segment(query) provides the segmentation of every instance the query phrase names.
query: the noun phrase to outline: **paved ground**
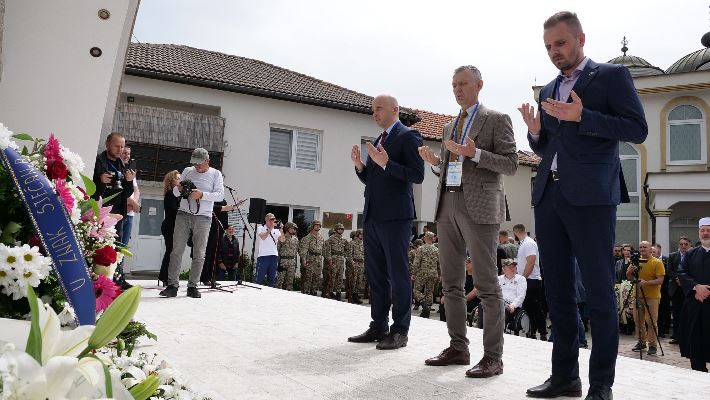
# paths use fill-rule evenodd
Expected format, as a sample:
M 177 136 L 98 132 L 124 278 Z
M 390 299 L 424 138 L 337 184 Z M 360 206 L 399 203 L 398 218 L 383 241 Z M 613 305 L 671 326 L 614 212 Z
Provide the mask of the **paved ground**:
M 141 351 L 160 353 L 199 387 L 214 390 L 216 398 L 237 399 L 376 399 L 387 398 L 410 399 L 525 399 L 524 390 L 545 380 L 549 373 L 550 343 L 506 335 L 504 362 L 505 374 L 490 379 L 478 380 L 463 377 L 467 366 L 428 367 L 423 364 L 424 359 L 436 354 L 449 343 L 445 325 L 434 319 L 412 318 L 408 347 L 394 351 L 377 351 L 372 344 L 348 344 L 345 339 L 364 330 L 369 320 L 369 308 L 268 288 L 261 290 L 240 287 L 235 293 L 205 292 L 202 299 L 185 298 L 184 282 L 176 299 L 159 299 L 154 281 L 135 282 L 146 287 L 137 317 L 145 322 L 160 340 L 143 345 Z M 707 375 L 690 370 L 621 356 L 618 361 L 615 397 L 621 399 L 702 399 L 701 393 L 710 393 L 710 380 Z M 468 333 L 474 363 L 482 353 L 481 330 L 473 329 Z M 588 368 L 589 350 L 580 350 L 580 374 L 586 376 Z M 633 340 L 626 339 L 621 347 L 631 347 Z

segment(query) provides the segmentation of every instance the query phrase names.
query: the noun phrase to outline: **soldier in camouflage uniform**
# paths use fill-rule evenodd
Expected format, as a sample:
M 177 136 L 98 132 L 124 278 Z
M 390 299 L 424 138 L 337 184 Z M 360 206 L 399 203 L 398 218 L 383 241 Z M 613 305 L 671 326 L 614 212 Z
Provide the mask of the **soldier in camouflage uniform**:
M 327 241 L 324 252 L 325 265 L 328 269 L 328 278 L 325 291 L 329 296 L 335 291 L 335 299 L 341 300 L 342 278 L 345 268 L 345 257 L 349 247 L 349 243 L 342 235 L 344 231 L 344 226 L 340 223 L 336 223 L 334 230 L 334 234 Z
M 421 239 L 416 239 L 409 244 L 410 248 L 408 252 L 409 267 L 409 271 L 412 282 L 412 289 L 413 297 L 415 304 L 414 310 L 418 310 L 420 305 L 419 301 L 418 301 L 414 295 L 415 286 L 414 277 L 414 269 L 413 269 L 415 257 L 417 251 L 425 242 Z
M 319 235 L 321 224 L 319 220 L 314 220 L 309 227 L 309 234 L 302 238 L 300 242 L 299 251 L 301 262 L 301 292 L 305 294 L 316 294 L 316 290 L 320 276 L 322 272 L 322 255 L 324 242 L 323 238 Z
M 350 291 L 352 303 L 358 304 L 362 304 L 359 295 L 365 291 L 364 257 L 363 236 L 362 230 L 356 230 L 351 233 L 352 240 L 349 245 L 347 256 L 350 267 L 347 274 L 348 290 Z
M 279 259 L 279 264 L 277 276 L 276 288 L 288 290 L 293 290 L 293 284 L 297 261 L 297 256 L 299 248 L 299 241 L 296 234 L 298 226 L 292 222 L 285 223 L 285 242 L 277 242 L 277 247 Z
M 414 295 L 416 300 L 421 303 L 422 307 L 421 317 L 425 318 L 429 318 L 431 306 L 433 302 L 433 291 L 438 281 L 438 273 L 439 265 L 438 248 L 433 245 L 434 234 L 428 231 L 424 238 L 425 243 L 417 250 L 413 266 L 413 275 L 415 278 L 415 286 Z

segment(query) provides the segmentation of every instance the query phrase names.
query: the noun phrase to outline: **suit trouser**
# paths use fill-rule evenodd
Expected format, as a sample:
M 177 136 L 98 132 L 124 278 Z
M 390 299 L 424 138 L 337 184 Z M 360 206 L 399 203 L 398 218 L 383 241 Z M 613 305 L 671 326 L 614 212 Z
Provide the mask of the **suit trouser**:
M 555 331 L 552 354 L 552 376 L 573 379 L 579 377 L 579 341 L 577 328 L 578 312 L 576 297 L 576 270 L 574 264 L 575 256 L 579 265 L 587 295 L 586 302 L 589 312 L 593 345 L 589 365 L 589 383 L 613 386 L 619 337 L 617 308 L 614 290 L 614 269 L 613 251 L 615 235 L 616 205 L 594 206 L 573 206 L 562 192 L 558 183 L 549 179 L 540 203 L 535 207 L 535 225 L 541 260 L 545 269 L 545 287 L 550 319 Z
M 371 289 L 370 294 L 371 313 L 372 321 L 369 328 L 382 332 L 387 331 L 390 306 L 392 310 L 393 324 L 390 331 L 407 336 L 411 319 L 412 292 L 410 275 L 408 269 L 408 252 L 409 238 L 411 234 L 411 223 L 408 219 L 401 221 L 373 222 L 365 221 L 363 228 L 365 266 L 369 284 Z
M 451 347 L 461 351 L 467 350 L 469 341 L 466 337 L 466 329 L 467 311 L 464 291 L 465 277 L 466 250 L 470 254 L 473 264 L 473 280 L 483 307 L 483 335 L 484 355 L 500 361 L 503 352 L 504 306 L 501 289 L 498 283 L 496 260 L 497 238 L 500 224 L 475 224 L 468 213 L 462 192 L 444 192 L 441 197 L 437 229 L 440 261 L 446 318 Z
M 191 231 L 192 232 L 193 250 L 193 255 L 189 277 L 188 287 L 196 287 L 199 281 L 204 262 L 206 246 L 211 223 L 211 217 L 207 216 L 190 214 L 182 211 L 178 211 L 176 218 L 173 236 L 173 249 L 171 253 L 170 262 L 168 272 L 168 285 L 179 286 L 179 276 L 182 258 Z

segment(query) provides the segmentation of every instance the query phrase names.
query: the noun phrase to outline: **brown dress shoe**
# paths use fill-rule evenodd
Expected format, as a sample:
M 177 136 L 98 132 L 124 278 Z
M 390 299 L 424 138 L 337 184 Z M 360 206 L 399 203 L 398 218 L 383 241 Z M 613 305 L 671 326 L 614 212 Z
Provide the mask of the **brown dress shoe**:
M 475 366 L 467 371 L 466 374 L 467 377 L 476 378 L 486 378 L 490 377 L 494 375 L 499 375 L 503 373 L 503 365 L 502 360 L 495 360 L 485 355 Z
M 441 352 L 438 356 L 424 360 L 426 365 L 435 366 L 444 366 L 456 364 L 457 365 L 470 365 L 470 355 L 469 351 L 461 351 L 457 350 L 452 347 L 448 347 Z

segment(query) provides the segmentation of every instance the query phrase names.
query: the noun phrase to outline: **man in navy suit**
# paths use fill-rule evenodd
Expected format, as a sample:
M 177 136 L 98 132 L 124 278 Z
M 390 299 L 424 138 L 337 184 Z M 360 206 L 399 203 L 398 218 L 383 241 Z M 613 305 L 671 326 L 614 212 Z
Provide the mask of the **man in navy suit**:
M 365 268 L 371 290 L 370 297 L 372 322 L 367 330 L 362 334 L 348 338 L 350 342 L 364 343 L 379 341 L 376 347 L 383 350 L 390 350 L 406 346 L 411 316 L 412 291 L 408 265 L 408 247 L 411 234 L 411 221 L 416 218 L 413 194 L 413 183 L 420 184 L 424 176 L 423 160 L 419 156 L 418 147 L 423 145 L 420 133 L 403 125 L 399 120 L 399 105 L 393 96 L 382 95 L 375 98 L 372 103 L 373 117 L 378 126 L 384 130 L 374 144 L 367 143 L 368 161 L 362 163 L 359 144 L 352 147 L 351 157 L 358 177 L 365 185 L 363 219 Z M 393 325 L 389 327 L 389 312 L 392 307 Z
M 544 43 L 551 61 L 561 71 L 557 77 L 540 91 L 538 113 L 528 104 L 523 104 L 519 109 L 527 126 L 530 146 L 542 159 L 536 177 L 532 196 L 540 254 L 545 270 L 545 290 L 554 333 L 551 377 L 542 385 L 528 389 L 527 394 L 532 397 L 582 396 L 582 386 L 579 378 L 577 320 L 574 257 L 578 261 L 586 290 L 593 344 L 589 368 L 590 387 L 586 399 L 611 399 L 618 345 L 618 324 L 614 294 L 614 266 L 613 253 L 615 234 L 616 208 L 620 201 L 623 183 L 620 179 L 619 141 L 643 143 L 648 131 L 643 110 L 628 69 L 620 65 L 598 64 L 584 56 L 585 35 L 576 14 L 564 11 L 551 16 L 544 24 Z

